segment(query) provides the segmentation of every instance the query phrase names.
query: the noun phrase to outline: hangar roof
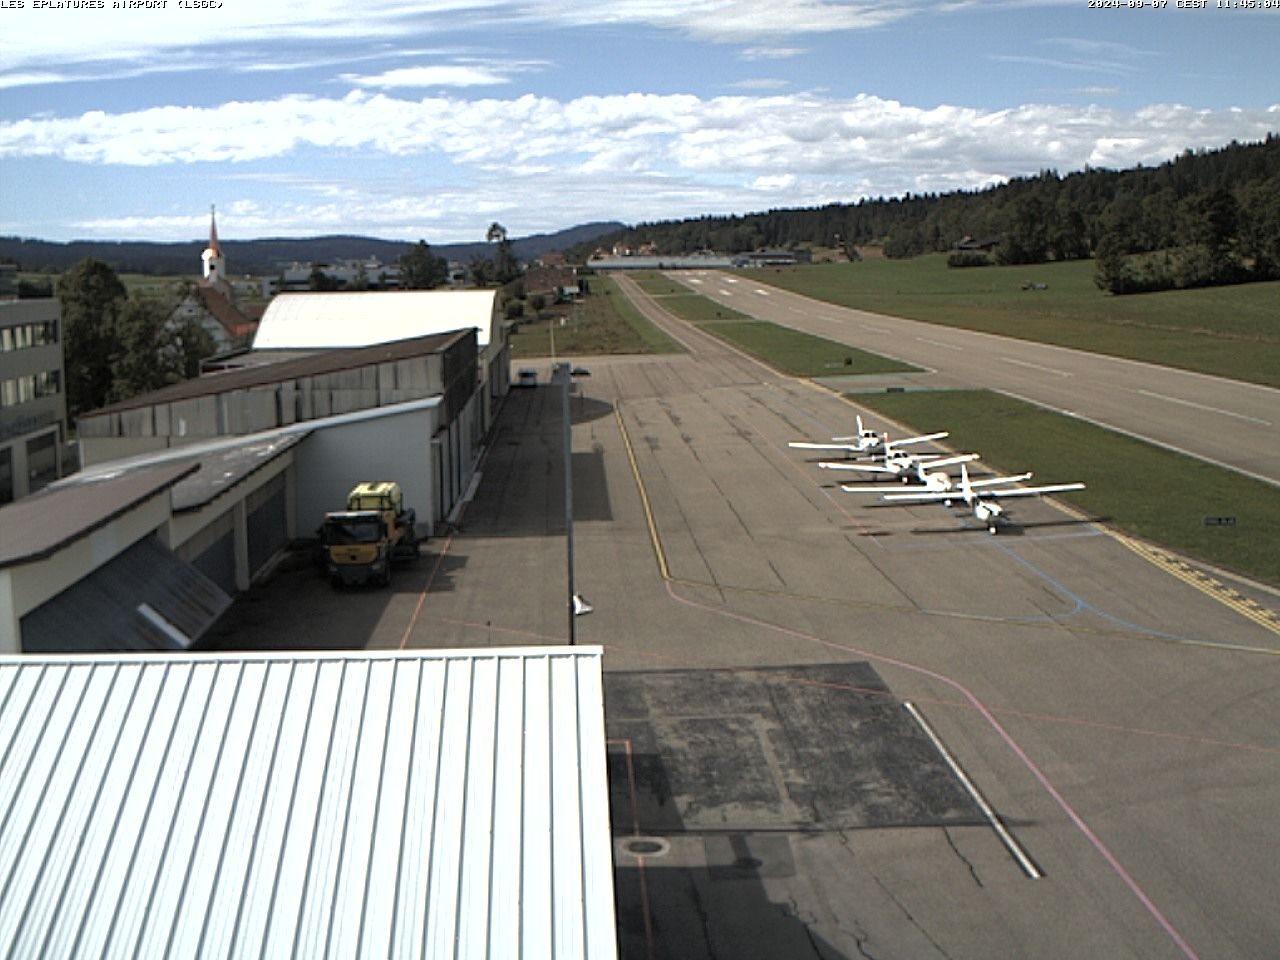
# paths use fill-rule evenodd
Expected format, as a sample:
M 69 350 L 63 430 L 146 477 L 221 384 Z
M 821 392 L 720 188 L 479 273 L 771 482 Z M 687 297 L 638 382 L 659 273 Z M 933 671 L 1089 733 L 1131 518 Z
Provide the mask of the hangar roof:
M 489 343 L 498 296 L 496 290 L 429 290 L 313 293 L 284 293 L 273 298 L 261 320 L 253 344 L 253 349 L 356 347 L 470 327 L 477 328 L 477 343 L 481 351 Z
M 156 494 L 171 487 L 198 469 L 198 464 L 189 460 L 126 471 L 106 471 L 98 474 L 95 481 L 46 489 L 0 508 L 0 528 L 5 532 L 0 541 L 0 568 L 41 559 L 110 522 Z
M 83 419 L 163 403 L 212 395 L 377 364 L 412 358 L 441 351 L 469 332 L 456 328 L 447 332 L 383 343 L 356 349 L 321 350 L 272 363 L 250 366 L 204 376 L 184 381 L 110 405 L 87 412 Z
M 0 659 L 0 877 L 0 940 L 18 956 L 438 957 L 615 960 L 616 946 L 600 649 L 546 647 L 414 653 L 45 657 L 32 655 Z

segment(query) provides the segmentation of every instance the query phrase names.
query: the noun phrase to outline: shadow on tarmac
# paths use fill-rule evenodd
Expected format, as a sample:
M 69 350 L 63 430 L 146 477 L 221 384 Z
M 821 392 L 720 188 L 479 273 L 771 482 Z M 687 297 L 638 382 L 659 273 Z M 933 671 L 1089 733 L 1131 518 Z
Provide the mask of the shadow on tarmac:
M 775 898 L 797 872 L 792 843 L 829 843 L 838 862 L 842 831 L 979 823 L 978 813 L 935 749 L 869 663 L 845 663 L 767 668 L 622 672 L 605 673 L 605 700 L 620 953 L 622 960 L 815 957 L 840 960 L 851 958 L 822 937 L 805 917 L 794 901 Z M 763 881 L 773 881 L 774 899 Z

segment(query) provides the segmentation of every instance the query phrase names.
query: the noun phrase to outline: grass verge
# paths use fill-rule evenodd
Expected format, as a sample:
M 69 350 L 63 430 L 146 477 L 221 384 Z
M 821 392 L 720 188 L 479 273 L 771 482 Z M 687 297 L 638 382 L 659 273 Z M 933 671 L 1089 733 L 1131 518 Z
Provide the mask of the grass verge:
M 981 452 L 984 463 L 1007 471 L 1034 470 L 1036 483 L 1085 481 L 1087 489 L 1055 496 L 1126 533 L 1263 582 L 1280 586 L 1280 491 L 1267 484 L 1205 462 L 989 391 L 919 391 L 896 394 L 858 394 L 849 398 L 913 429 L 932 430 L 944 423 L 952 448 Z M 1234 526 L 1207 526 L 1208 517 L 1235 517 Z
M 1094 285 L 1092 260 L 1011 267 L 947 268 L 944 255 L 929 255 L 906 260 L 866 260 L 857 263 L 825 264 L 755 271 L 751 279 L 839 305 L 924 321 L 1064 346 L 1272 386 L 1280 387 L 1280 332 L 1275 319 L 1280 309 L 1280 282 L 1120 296 L 1107 295 Z
M 585 356 L 615 354 L 682 353 L 682 348 L 641 315 L 608 277 L 598 275 L 591 278 L 591 292 L 578 304 L 560 306 L 548 311 L 539 319 L 523 319 L 511 339 L 513 358 L 560 356 Z

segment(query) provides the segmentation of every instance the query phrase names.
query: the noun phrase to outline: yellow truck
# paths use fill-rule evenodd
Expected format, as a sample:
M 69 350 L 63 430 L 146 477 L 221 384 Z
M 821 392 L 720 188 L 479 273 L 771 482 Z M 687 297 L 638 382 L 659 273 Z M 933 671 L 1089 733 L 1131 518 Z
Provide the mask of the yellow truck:
M 393 562 L 418 557 L 419 543 L 416 531 L 416 511 L 404 508 L 401 489 L 395 481 L 374 481 L 358 483 L 349 493 L 345 510 L 326 514 L 319 533 L 326 573 L 334 587 L 363 583 L 371 580 L 385 586 L 391 583 Z

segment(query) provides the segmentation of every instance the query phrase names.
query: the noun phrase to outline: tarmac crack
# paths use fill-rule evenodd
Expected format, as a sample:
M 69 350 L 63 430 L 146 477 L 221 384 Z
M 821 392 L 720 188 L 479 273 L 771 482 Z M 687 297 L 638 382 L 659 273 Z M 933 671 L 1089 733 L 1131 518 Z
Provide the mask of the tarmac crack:
M 985 886 L 980 877 L 973 863 L 966 857 L 960 851 L 951 832 L 948 828 L 943 827 L 942 832 L 955 856 L 966 866 L 970 874 L 977 886 L 981 888 Z

